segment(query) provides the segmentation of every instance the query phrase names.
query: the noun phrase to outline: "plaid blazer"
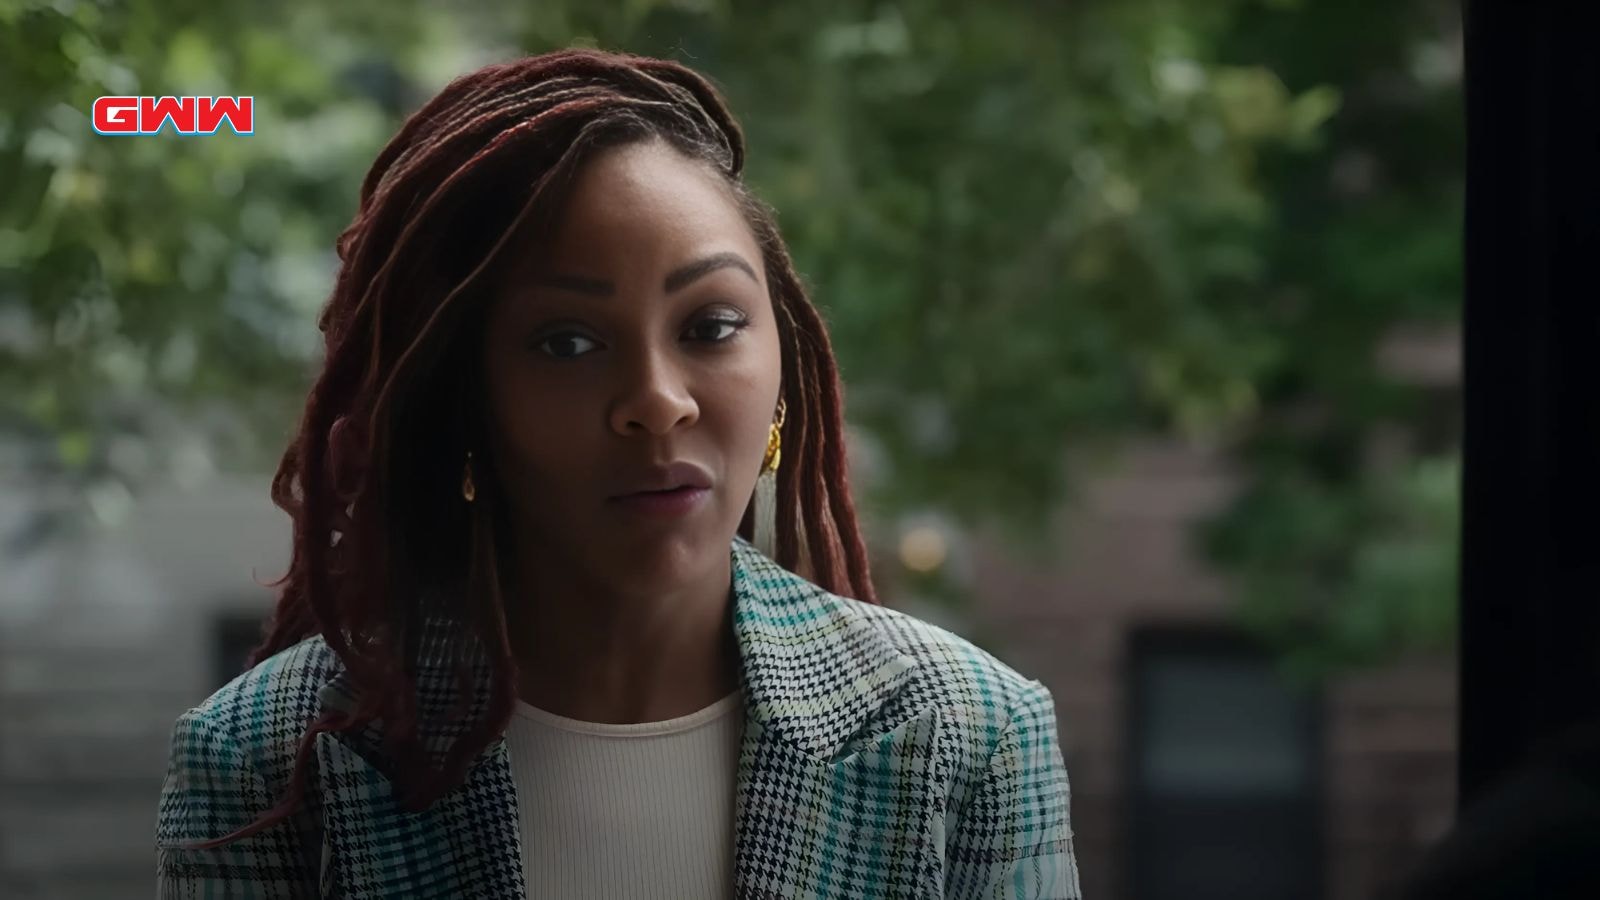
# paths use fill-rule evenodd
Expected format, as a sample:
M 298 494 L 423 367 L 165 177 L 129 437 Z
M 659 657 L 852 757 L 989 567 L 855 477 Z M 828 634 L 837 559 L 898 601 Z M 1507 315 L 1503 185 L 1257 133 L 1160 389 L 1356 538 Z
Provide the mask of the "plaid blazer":
M 1069 789 L 1050 692 L 965 640 L 906 614 L 836 596 L 782 568 L 740 538 L 732 546 L 735 627 L 741 653 L 747 713 L 737 773 L 734 885 L 739 898 L 1080 898 L 1069 817 Z M 250 822 L 281 797 L 303 729 L 328 705 L 347 707 L 353 694 L 342 665 L 319 636 L 268 658 L 177 719 L 159 810 L 157 840 L 159 898 L 524 898 L 515 790 L 504 740 L 495 741 L 475 762 L 464 782 L 422 813 L 405 813 L 394 800 L 378 730 L 318 735 L 306 802 L 291 820 L 225 847 L 202 851 L 185 845 L 225 834 Z M 429 638 L 418 670 L 419 712 L 426 723 L 454 700 L 446 664 L 455 645 L 441 632 Z M 451 735 L 423 731 L 431 753 L 442 754 Z

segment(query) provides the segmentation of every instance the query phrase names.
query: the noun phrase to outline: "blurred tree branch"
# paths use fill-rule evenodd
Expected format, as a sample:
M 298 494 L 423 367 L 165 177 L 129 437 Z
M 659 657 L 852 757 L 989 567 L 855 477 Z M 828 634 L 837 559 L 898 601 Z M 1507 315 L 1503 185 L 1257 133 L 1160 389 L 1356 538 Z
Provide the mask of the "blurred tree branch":
M 1458 303 L 1459 87 L 1450 74 L 1453 22 L 1433 3 L 1123 0 L 1061 4 L 935 0 L 771 4 L 713 0 L 471 5 L 281 2 L 266 6 L 0 0 L 0 353 L 0 426 L 24 449 L 29 472 L 93 487 L 273 464 L 317 360 L 314 315 L 332 284 L 332 239 L 350 218 L 364 169 L 407 112 L 454 76 L 491 59 L 579 43 L 679 58 L 718 79 L 745 123 L 753 146 L 750 181 L 778 210 L 796 258 L 833 326 L 855 424 L 885 463 L 868 501 L 880 516 L 931 506 L 1035 534 L 1069 487 L 1062 448 L 1156 430 L 1223 437 L 1255 475 L 1238 505 L 1209 531 L 1217 559 L 1239 578 L 1245 620 L 1308 671 L 1440 642 L 1452 607 L 1454 428 L 1436 395 L 1390 380 L 1372 362 L 1378 343 L 1399 324 L 1454 320 Z M 254 94 L 260 126 L 251 137 L 104 139 L 88 127 L 91 100 L 103 94 Z M 1384 468 L 1365 465 L 1372 437 L 1401 429 L 1401 459 Z

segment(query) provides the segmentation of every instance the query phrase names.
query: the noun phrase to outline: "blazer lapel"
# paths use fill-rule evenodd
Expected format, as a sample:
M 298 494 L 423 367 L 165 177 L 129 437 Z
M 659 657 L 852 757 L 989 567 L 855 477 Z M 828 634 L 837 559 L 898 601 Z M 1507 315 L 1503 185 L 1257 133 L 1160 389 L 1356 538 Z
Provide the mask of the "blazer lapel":
M 939 742 L 945 732 L 939 711 L 895 703 L 917 662 L 891 646 L 858 603 L 833 596 L 772 562 L 741 538 L 734 545 L 735 626 L 743 659 L 747 714 L 736 786 L 735 895 L 741 898 L 877 898 L 937 896 L 941 876 L 947 772 Z
M 733 622 L 741 653 L 746 719 L 736 780 L 735 893 L 739 898 L 913 897 L 919 889 L 939 884 L 945 779 L 936 745 L 943 734 L 938 710 L 914 714 L 895 703 L 917 661 L 893 648 L 857 604 L 831 595 L 771 561 L 740 537 L 732 545 Z M 324 816 L 322 894 L 342 898 L 519 898 L 525 896 L 515 788 L 504 738 L 491 743 L 474 763 L 465 782 L 420 814 L 400 810 L 386 772 L 379 722 L 356 734 L 323 733 L 316 740 Z M 422 721 L 433 720 L 459 701 L 479 714 L 489 669 L 480 657 L 472 668 L 478 680 L 461 696 L 445 661 L 460 637 L 437 619 L 426 625 L 418 677 Z M 356 700 L 348 673 L 341 669 L 319 692 L 324 707 L 349 710 Z M 451 734 L 425 732 L 431 752 L 442 752 Z
M 740 648 L 749 718 L 797 749 L 821 761 L 829 761 L 878 709 L 899 691 L 917 662 L 893 648 L 850 601 L 830 595 L 814 584 L 782 568 L 739 537 L 733 547 L 734 626 Z
M 476 762 L 464 783 L 420 814 L 400 810 L 388 779 L 341 736 L 322 734 L 317 739 L 318 761 L 323 780 L 324 824 L 322 896 L 342 898 L 477 898 L 499 900 L 524 897 L 515 791 L 503 738 L 495 742 Z
M 495 739 L 473 763 L 464 782 L 419 814 L 401 810 L 388 775 L 379 722 L 355 734 L 322 733 L 315 740 L 324 816 L 322 896 L 342 898 L 465 898 L 494 900 L 525 896 L 515 788 L 504 738 Z M 437 722 L 458 700 L 468 703 L 467 723 L 482 713 L 482 689 L 490 672 L 480 658 L 471 667 L 477 681 L 463 698 L 454 682 L 446 642 L 454 635 L 441 619 L 426 624 L 417 677 L 420 722 Z M 348 673 L 341 669 L 319 692 L 324 707 L 349 710 L 355 699 Z M 461 726 L 424 730 L 430 755 L 436 763 Z

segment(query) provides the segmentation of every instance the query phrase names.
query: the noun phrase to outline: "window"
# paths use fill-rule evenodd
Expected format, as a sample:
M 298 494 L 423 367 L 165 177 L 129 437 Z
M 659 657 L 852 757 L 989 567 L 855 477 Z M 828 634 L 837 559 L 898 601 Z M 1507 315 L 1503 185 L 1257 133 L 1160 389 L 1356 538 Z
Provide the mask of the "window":
M 1310 900 L 1320 895 L 1319 756 L 1317 749 L 1317 697 L 1286 685 L 1277 675 L 1270 659 L 1242 640 L 1222 633 L 1150 632 L 1136 635 L 1131 646 L 1130 672 L 1128 896 L 1136 900 Z
M 214 682 L 217 687 L 224 685 L 245 670 L 245 662 L 248 655 L 261 640 L 263 622 L 260 616 L 230 611 L 221 615 L 215 620 L 213 634 L 213 652 Z

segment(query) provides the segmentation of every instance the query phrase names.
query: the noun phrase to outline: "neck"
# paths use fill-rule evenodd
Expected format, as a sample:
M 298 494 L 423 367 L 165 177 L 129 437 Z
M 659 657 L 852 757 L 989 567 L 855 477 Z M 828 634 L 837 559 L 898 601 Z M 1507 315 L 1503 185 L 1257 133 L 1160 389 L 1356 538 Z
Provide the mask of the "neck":
M 509 635 L 519 668 L 519 698 L 540 709 L 581 721 L 619 723 L 658 721 L 689 714 L 727 695 L 739 685 L 739 654 L 732 624 L 731 567 L 727 560 L 694 582 L 636 593 L 558 562 L 543 552 L 517 553 L 515 589 L 506 599 Z

